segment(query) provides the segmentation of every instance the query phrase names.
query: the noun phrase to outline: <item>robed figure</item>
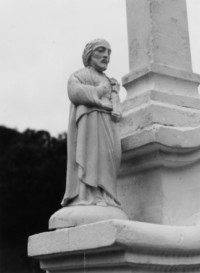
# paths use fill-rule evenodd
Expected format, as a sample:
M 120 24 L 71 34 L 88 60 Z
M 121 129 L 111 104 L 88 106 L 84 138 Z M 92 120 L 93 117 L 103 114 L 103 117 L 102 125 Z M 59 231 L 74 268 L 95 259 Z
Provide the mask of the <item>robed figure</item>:
M 116 180 L 121 158 L 121 145 L 118 127 L 118 122 L 121 117 L 119 94 L 119 83 L 113 78 L 109 79 L 104 72 L 107 68 L 110 59 L 111 49 L 109 43 L 104 40 L 96 39 L 86 45 L 82 57 L 85 68 L 83 68 L 71 75 L 68 82 L 68 95 L 71 102 L 70 109 L 68 133 L 68 155 L 67 174 L 66 189 L 62 204 L 64 206 L 88 205 L 109 206 L 120 206 L 117 196 L 116 191 Z

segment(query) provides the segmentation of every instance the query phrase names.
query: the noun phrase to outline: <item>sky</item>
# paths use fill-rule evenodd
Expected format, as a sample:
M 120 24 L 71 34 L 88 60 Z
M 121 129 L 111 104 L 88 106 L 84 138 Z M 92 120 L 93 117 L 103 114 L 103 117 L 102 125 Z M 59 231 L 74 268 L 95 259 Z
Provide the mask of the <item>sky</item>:
M 54 136 L 67 131 L 69 104 L 67 93 L 67 80 L 72 73 L 83 66 L 81 56 L 86 43 L 96 38 L 104 38 L 110 42 L 112 49 L 111 61 L 107 72 L 107 76 L 113 76 L 120 81 L 122 76 L 129 72 L 128 61 L 128 50 L 126 16 L 125 0 L 0 0 L 0 35 L 1 39 L 0 48 L 0 124 L 12 128 L 22 131 L 28 128 L 36 130 L 47 130 Z M 199 30 L 200 22 L 200 0 L 187 0 L 190 39 L 193 68 L 194 72 L 200 74 L 200 34 Z M 122 87 L 121 100 L 125 98 L 126 92 Z

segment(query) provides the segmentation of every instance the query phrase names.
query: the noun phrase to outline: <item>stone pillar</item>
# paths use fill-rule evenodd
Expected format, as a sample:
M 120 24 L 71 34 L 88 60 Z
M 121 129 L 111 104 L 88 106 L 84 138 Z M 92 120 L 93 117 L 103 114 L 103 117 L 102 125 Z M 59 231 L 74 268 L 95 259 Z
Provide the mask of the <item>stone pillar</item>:
M 127 99 L 123 104 L 124 116 L 121 126 L 123 157 L 118 184 L 118 196 L 130 220 L 108 220 L 70 228 L 62 228 L 52 231 L 34 235 L 29 237 L 28 256 L 39 259 L 41 268 L 50 273 L 78 272 L 85 273 L 112 273 L 183 272 L 200 272 L 200 169 L 200 99 L 197 89 L 200 82 L 200 76 L 192 73 L 188 34 L 185 0 L 127 0 L 127 10 L 129 45 L 130 73 L 123 77 L 123 82 L 128 94 Z
M 124 113 L 124 118 L 121 124 L 121 128 L 123 152 L 123 158 L 121 172 L 118 184 L 119 192 L 124 208 L 130 219 L 141 221 L 173 225 L 191 225 L 200 221 L 200 100 L 198 92 L 198 86 L 200 82 L 200 76 L 192 72 L 186 6 L 185 0 L 127 0 L 127 13 L 130 67 L 130 74 L 123 76 L 123 84 L 127 91 L 127 100 L 123 103 Z
M 129 57 L 130 71 L 132 72 L 149 67 L 152 64 L 159 64 L 162 66 L 167 66 L 182 70 L 192 71 L 189 41 L 187 17 L 186 4 L 186 0 L 171 0 L 167 1 L 161 0 L 127 0 L 127 17 L 128 33 Z

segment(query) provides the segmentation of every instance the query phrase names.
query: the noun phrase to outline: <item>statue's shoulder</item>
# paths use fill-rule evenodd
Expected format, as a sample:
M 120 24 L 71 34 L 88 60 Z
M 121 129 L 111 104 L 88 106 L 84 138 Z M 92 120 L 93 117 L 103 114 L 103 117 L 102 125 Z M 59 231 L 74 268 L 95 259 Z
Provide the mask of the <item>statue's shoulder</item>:
M 89 69 L 87 68 L 82 68 L 78 70 L 73 73 L 72 76 L 74 76 L 80 80 L 82 82 L 83 82 L 88 79 L 89 76 L 90 78 L 90 73 L 91 73 Z

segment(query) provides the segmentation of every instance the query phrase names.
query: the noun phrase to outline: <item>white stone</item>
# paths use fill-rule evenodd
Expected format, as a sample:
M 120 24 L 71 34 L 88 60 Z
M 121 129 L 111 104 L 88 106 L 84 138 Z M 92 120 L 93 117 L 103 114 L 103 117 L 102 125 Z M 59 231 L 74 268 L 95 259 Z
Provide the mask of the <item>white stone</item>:
M 165 126 L 157 124 L 148 127 L 141 130 L 136 131 L 132 134 L 127 136 L 122 136 L 122 145 L 124 153 L 124 159 L 129 157 L 129 152 L 134 149 L 138 149 L 134 153 L 134 157 L 140 154 L 144 154 L 148 152 L 144 150 L 148 147 L 142 147 L 148 144 L 152 147 L 153 143 L 155 148 L 151 148 L 151 152 L 153 149 L 154 151 L 158 149 L 165 151 L 173 151 L 180 152 L 182 154 L 187 154 L 187 152 L 194 151 L 196 155 L 200 147 L 200 126 L 196 127 L 181 127 Z M 199 159 L 194 156 L 194 162 Z M 137 148 L 141 148 L 140 150 Z
M 124 103 L 124 116 L 121 125 L 122 146 L 123 150 L 122 163 L 119 177 L 117 183 L 118 196 L 124 210 L 132 221 L 116 220 L 110 220 L 84 225 L 84 221 L 78 226 L 74 228 L 64 228 L 29 237 L 28 252 L 29 256 L 38 258 L 42 269 L 50 273 L 75 272 L 121 273 L 162 272 L 200 272 L 200 141 L 200 97 L 198 93 L 198 86 L 200 82 L 200 76 L 192 73 L 187 20 L 186 0 L 127 0 L 128 32 L 129 46 L 130 74 L 123 76 L 123 84 L 127 90 L 127 99 Z M 58 226 L 63 227 L 62 211 Z M 51 227 L 56 225 L 53 218 Z
M 129 52 L 130 71 L 137 70 L 146 67 L 151 63 L 161 64 L 183 70 L 192 71 L 190 51 L 188 30 L 186 4 L 186 1 L 182 0 L 178 0 L 174 1 L 170 0 L 148 0 L 150 1 L 142 0 L 127 0 L 127 18 L 128 30 Z
M 182 0 L 148 0 L 127 0 L 128 31 L 129 45 L 130 73 L 123 77 L 123 84 L 127 91 L 127 99 L 123 104 L 123 119 L 120 125 L 121 129 L 122 145 L 123 154 L 120 175 L 118 179 L 118 194 L 124 210 L 128 215 L 129 219 L 133 220 L 170 225 L 190 225 L 197 224 L 200 219 L 200 189 L 199 185 L 200 175 L 200 99 L 198 91 L 200 76 L 192 72 L 186 9 L 186 2 Z
M 62 208 L 52 215 L 49 221 L 49 229 L 57 229 L 65 227 L 73 227 L 87 224 L 105 220 L 116 219 L 128 220 L 128 218 L 126 214 L 119 208 L 111 206 L 106 206 L 106 207 L 94 205 L 89 205 L 85 206 L 81 205 L 83 206 L 70 206 Z
M 130 221 L 110 220 L 82 226 L 74 228 L 69 228 L 43 233 L 29 237 L 28 256 L 40 259 L 41 268 L 50 272 L 116 272 L 120 273 L 127 272 L 166 272 L 167 269 L 171 272 L 183 272 L 187 265 L 187 272 L 198 272 L 200 268 L 199 262 L 200 258 L 200 227 L 174 227 L 143 223 Z

